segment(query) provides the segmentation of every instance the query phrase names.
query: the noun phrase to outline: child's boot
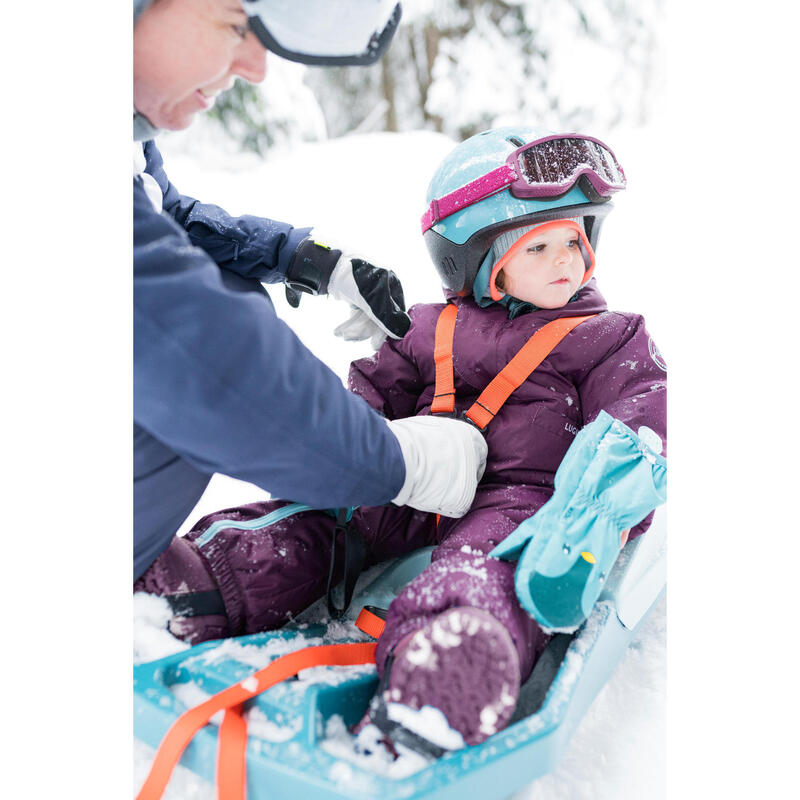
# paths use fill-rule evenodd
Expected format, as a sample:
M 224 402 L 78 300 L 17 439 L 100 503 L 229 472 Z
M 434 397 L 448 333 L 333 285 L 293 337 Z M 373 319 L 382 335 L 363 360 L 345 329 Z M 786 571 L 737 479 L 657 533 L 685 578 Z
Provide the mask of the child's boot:
M 437 755 L 441 752 L 479 743 L 506 726 L 515 709 L 520 689 L 520 667 L 518 653 L 506 628 L 486 611 L 472 607 L 453 607 L 437 615 L 421 629 L 401 639 L 387 663 L 380 694 L 374 701 L 371 714 L 373 721 L 396 742 Z
M 167 627 L 173 635 L 193 644 L 230 635 L 228 620 L 218 586 L 193 544 L 182 537 L 174 537 L 169 546 L 134 584 L 134 591 L 142 591 L 166 597 L 174 613 Z

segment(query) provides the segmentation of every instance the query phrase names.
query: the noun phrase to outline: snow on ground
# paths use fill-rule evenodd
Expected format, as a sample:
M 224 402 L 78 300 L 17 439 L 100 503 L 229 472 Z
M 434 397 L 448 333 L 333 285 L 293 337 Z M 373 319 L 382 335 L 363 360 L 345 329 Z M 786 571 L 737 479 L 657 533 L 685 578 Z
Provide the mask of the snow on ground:
M 191 133 L 163 135 L 160 144 L 169 176 L 181 192 L 222 206 L 230 212 L 269 216 L 301 226 L 314 224 L 332 243 L 355 250 L 399 273 L 408 303 L 440 301 L 441 291 L 418 228 L 429 178 L 454 142 L 439 134 L 421 131 L 401 134 L 375 133 L 298 146 L 261 160 L 251 155 L 211 150 L 208 141 L 193 139 Z M 655 800 L 665 795 L 665 734 L 666 622 L 663 602 L 645 623 L 635 641 L 583 720 L 558 768 L 515 795 L 514 800 L 625 800 L 644 797 Z M 607 222 L 598 249 L 597 281 L 611 308 L 643 312 L 665 358 L 669 361 L 667 312 L 657 285 L 667 258 L 656 245 L 659 203 L 655 192 L 663 167 L 648 157 L 657 141 L 657 131 L 637 130 L 620 134 L 609 142 L 625 168 L 630 183 Z M 370 353 L 369 343 L 347 343 L 334 338 L 331 330 L 348 315 L 345 306 L 327 298 L 304 297 L 297 311 L 287 305 L 280 286 L 270 289 L 278 313 L 313 351 L 344 379 L 350 361 Z M 185 532 L 201 514 L 269 496 L 258 488 L 217 474 L 180 532 Z M 137 656 L 158 657 L 181 646 L 152 632 L 160 613 L 156 606 L 136 605 Z M 212 800 L 214 787 L 180 767 L 165 797 L 172 800 Z M 136 741 L 134 769 L 136 786 L 143 781 L 154 751 Z

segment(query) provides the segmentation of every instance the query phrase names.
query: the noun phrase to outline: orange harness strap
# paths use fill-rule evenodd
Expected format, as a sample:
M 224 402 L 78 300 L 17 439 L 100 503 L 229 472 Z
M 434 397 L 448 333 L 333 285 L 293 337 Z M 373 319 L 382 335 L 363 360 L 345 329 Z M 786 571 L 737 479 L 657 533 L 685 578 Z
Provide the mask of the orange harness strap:
M 481 431 L 486 428 L 512 393 L 527 380 L 532 373 L 570 331 L 594 315 L 559 318 L 541 327 L 523 346 L 512 359 L 489 384 L 465 414 Z
M 488 385 L 469 409 L 465 412 L 465 416 L 483 432 L 512 393 L 527 380 L 530 375 L 552 351 L 568 333 L 580 324 L 597 315 L 559 318 L 548 323 L 534 333 L 507 365 Z M 452 413 L 455 408 L 455 397 L 453 363 L 453 340 L 458 307 L 449 303 L 439 316 L 436 327 L 434 356 L 436 368 L 436 383 L 431 413 Z
M 370 611 L 368 607 L 363 607 L 355 623 L 358 628 L 368 635 L 376 639 L 380 637 L 385 627 L 385 620 Z
M 246 796 L 246 768 L 247 722 L 242 715 L 243 703 L 274 685 L 308 668 L 318 666 L 347 666 L 374 663 L 376 642 L 368 642 L 308 647 L 275 659 L 267 666 L 240 682 L 214 695 L 207 700 L 182 714 L 173 724 L 162 739 L 149 773 L 137 796 L 137 800 L 160 800 L 167 786 L 174 768 L 186 747 L 198 730 L 208 723 L 212 716 L 222 710 L 226 711 L 218 733 L 217 772 L 217 800 L 243 800 Z M 384 621 L 364 609 L 356 624 L 371 636 L 380 635 Z
M 435 331 L 434 355 L 435 369 L 435 392 L 431 407 L 431 414 L 446 413 L 452 413 L 455 407 L 455 395 L 453 365 L 453 341 L 458 307 L 452 303 L 448 304 L 439 315 Z

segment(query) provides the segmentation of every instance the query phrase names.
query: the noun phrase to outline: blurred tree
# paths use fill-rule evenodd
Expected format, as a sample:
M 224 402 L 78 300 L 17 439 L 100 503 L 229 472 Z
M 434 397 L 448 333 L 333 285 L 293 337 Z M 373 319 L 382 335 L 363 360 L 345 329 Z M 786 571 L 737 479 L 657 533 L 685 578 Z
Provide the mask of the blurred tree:
M 491 126 L 525 122 L 563 130 L 588 128 L 600 132 L 624 124 L 642 124 L 649 118 L 653 99 L 659 88 L 660 55 L 658 33 L 663 0 L 403 0 L 404 17 L 390 49 L 379 64 L 368 67 L 325 69 L 289 65 L 295 72 L 286 73 L 286 62 L 271 57 L 269 78 L 260 89 L 240 82 L 219 101 L 213 113 L 217 121 L 246 148 L 262 153 L 276 141 L 340 136 L 353 131 L 433 129 L 459 140 Z M 301 82 L 317 98 L 298 100 Z
M 268 147 L 275 142 L 275 131 L 267 125 L 265 103 L 257 86 L 237 78 L 232 88 L 219 96 L 207 115 L 222 126 L 226 132 L 239 141 L 243 149 L 263 155 Z

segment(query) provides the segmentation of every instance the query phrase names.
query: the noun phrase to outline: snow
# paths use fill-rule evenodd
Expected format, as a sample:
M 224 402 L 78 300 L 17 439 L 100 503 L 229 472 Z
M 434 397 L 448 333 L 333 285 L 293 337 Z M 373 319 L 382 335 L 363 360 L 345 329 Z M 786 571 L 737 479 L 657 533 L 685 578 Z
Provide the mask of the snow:
M 402 704 L 390 702 L 387 706 L 387 712 L 389 719 L 399 723 L 409 730 L 421 736 L 434 744 L 446 749 L 453 750 L 464 748 L 465 743 L 461 734 L 450 727 L 444 714 L 437 708 L 427 705 L 418 710 Z
M 404 748 L 400 749 L 397 760 L 393 757 L 382 743 L 383 733 L 373 724 L 366 725 L 355 737 L 350 734 L 341 716 L 333 714 L 326 723 L 325 736 L 321 744 L 322 749 L 333 756 L 351 762 L 377 775 L 395 779 L 401 779 L 413 774 L 427 766 L 430 762 L 425 757 Z
M 188 649 L 189 645 L 178 640 L 170 634 L 166 627 L 171 615 L 171 609 L 165 599 L 137 591 L 133 597 L 134 624 L 133 635 L 134 647 L 133 660 L 134 664 L 156 660 L 176 652 Z
M 661 438 L 657 433 L 647 426 L 640 426 L 637 431 L 637 435 L 642 441 L 645 446 L 657 454 L 661 454 L 663 450 L 663 443 Z

